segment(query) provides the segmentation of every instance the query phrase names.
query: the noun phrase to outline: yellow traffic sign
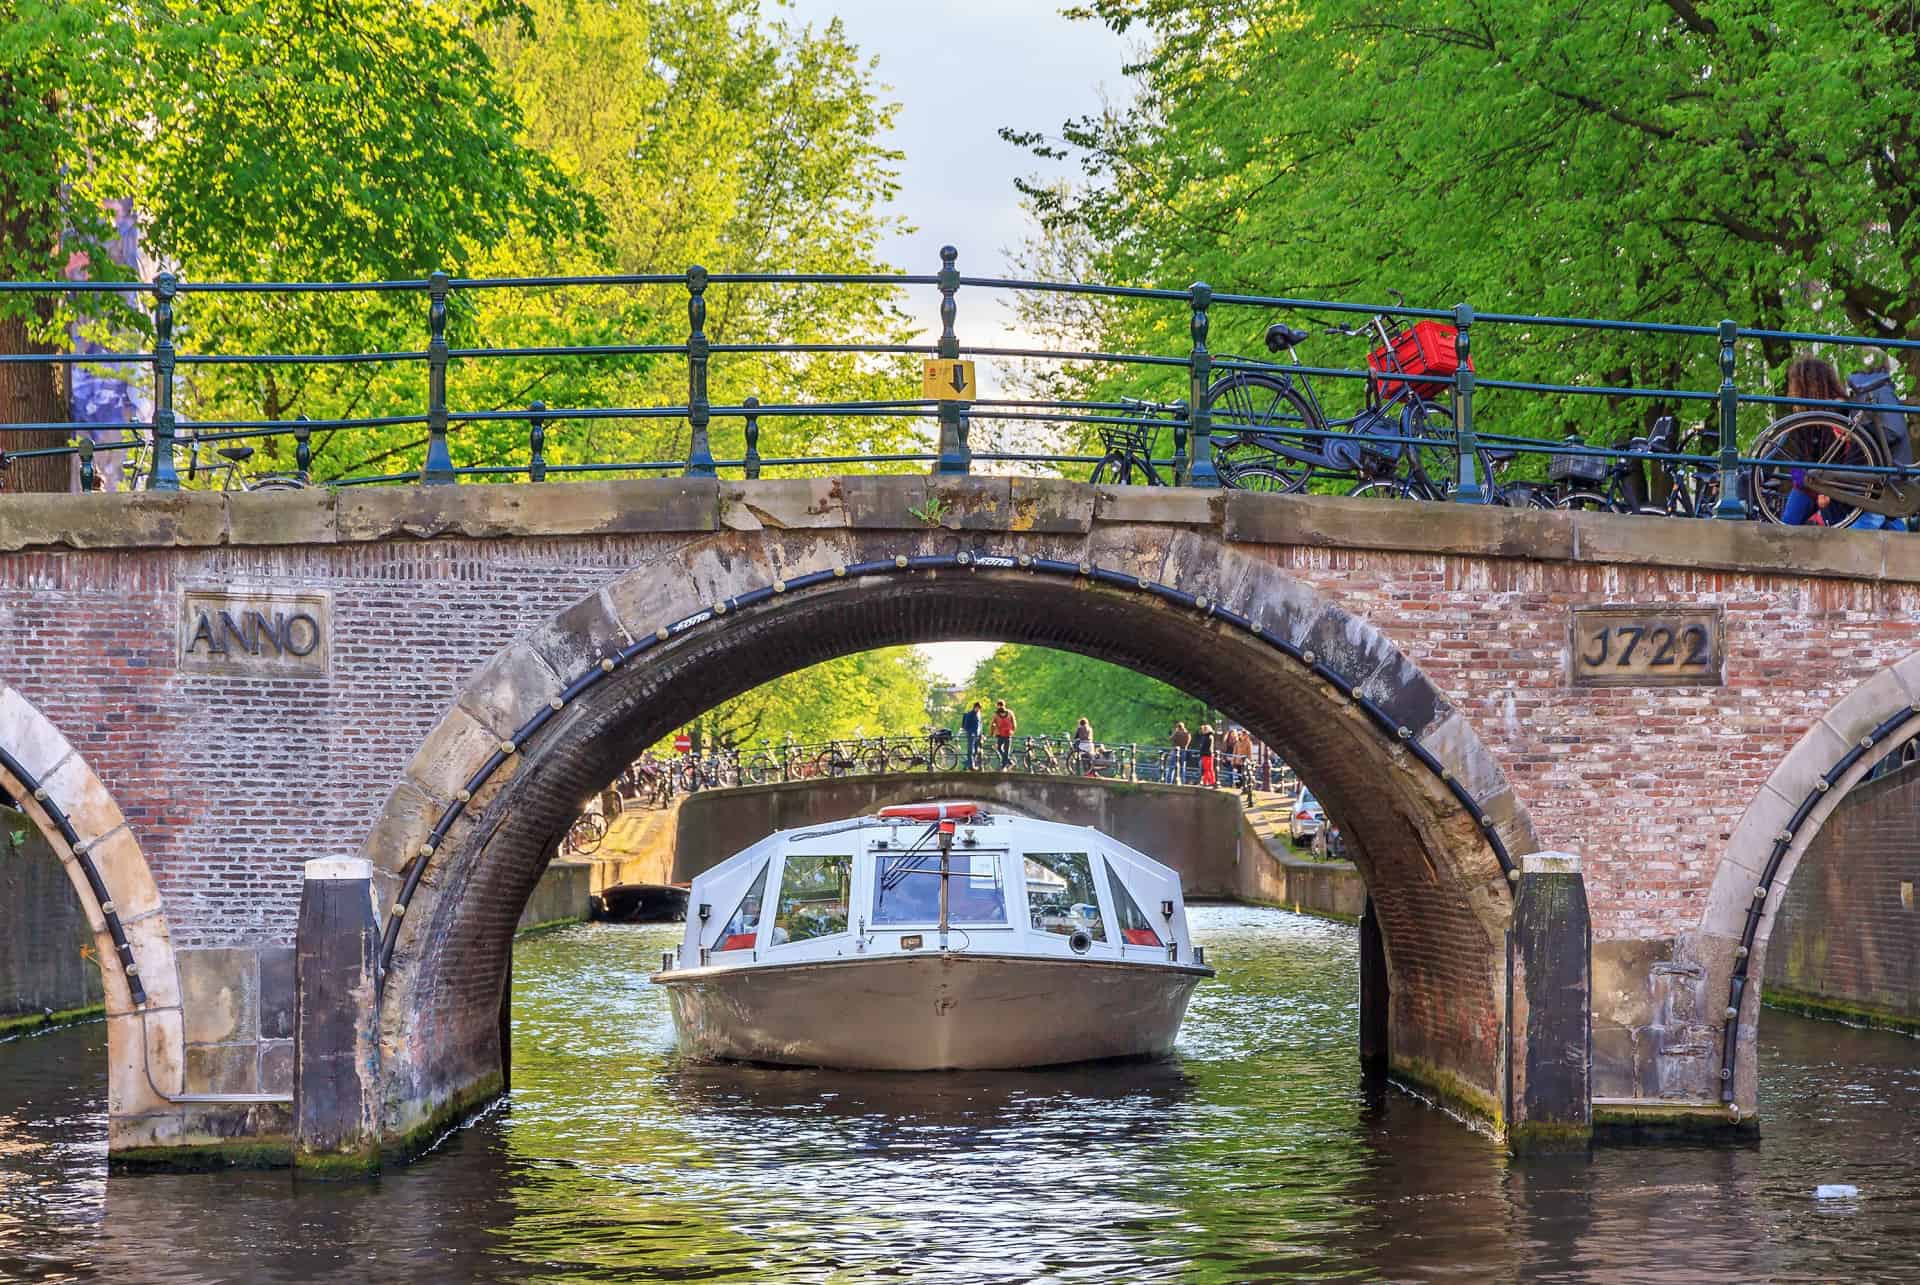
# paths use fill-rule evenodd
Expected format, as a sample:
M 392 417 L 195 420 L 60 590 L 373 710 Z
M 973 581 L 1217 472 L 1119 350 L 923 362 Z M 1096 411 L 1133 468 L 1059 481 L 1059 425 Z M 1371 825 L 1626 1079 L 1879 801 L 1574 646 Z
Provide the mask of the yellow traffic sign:
M 974 363 L 969 360 L 945 359 L 926 359 L 923 364 L 923 398 L 941 400 L 972 401 L 976 399 L 976 387 Z

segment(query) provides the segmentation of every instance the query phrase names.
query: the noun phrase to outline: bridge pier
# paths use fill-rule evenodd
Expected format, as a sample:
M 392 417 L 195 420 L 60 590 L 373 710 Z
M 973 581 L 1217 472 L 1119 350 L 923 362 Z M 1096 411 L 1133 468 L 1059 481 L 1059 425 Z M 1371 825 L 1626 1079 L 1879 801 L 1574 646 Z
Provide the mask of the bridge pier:
M 1519 1152 L 1586 1146 L 1592 1138 L 1591 926 L 1579 856 L 1548 851 L 1523 857 L 1507 941 L 1507 1130 L 1510 1149 Z
M 1384 1069 L 1389 1059 L 1390 984 L 1383 938 L 1372 898 L 1368 896 L 1359 920 L 1359 1055 L 1363 1067 Z
M 380 1058 L 377 1025 L 377 959 L 380 937 L 372 896 L 370 862 L 358 858 L 306 861 L 297 935 L 293 1162 L 299 1175 L 322 1178 L 361 1177 L 377 1170 L 380 1156 L 378 1120 Z

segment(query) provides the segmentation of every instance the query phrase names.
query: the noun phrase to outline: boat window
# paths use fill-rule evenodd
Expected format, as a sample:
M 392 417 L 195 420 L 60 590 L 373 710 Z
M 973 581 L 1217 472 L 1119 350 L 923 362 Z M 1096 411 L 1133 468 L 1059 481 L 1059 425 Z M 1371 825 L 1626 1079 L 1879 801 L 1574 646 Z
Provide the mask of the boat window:
M 752 949 L 756 943 L 767 879 L 768 866 L 764 865 L 750 886 L 742 901 L 717 938 L 714 949 L 720 951 Z
M 1084 929 L 1095 942 L 1107 940 L 1095 890 L 1090 858 L 1087 853 L 1030 853 L 1025 854 L 1025 872 L 1030 919 L 1034 929 L 1065 935 Z
M 1157 947 L 1163 945 L 1162 940 L 1121 879 L 1117 870 L 1109 863 L 1107 870 L 1116 916 L 1119 922 L 1121 939 L 1126 944 Z
M 852 858 L 847 855 L 789 855 L 785 860 L 774 926 L 773 942 L 777 944 L 802 941 L 847 932 Z
M 939 917 L 940 857 L 937 851 L 880 856 L 876 863 L 873 924 L 937 924 Z M 1006 924 L 1007 912 L 997 853 L 954 853 L 950 859 L 949 923 L 973 925 Z

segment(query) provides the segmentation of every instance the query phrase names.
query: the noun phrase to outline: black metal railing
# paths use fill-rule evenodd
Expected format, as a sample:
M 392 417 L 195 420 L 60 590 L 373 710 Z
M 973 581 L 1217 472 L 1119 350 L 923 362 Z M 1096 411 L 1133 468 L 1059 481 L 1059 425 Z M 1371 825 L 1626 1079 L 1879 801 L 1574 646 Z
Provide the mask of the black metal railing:
M 140 484 L 158 491 L 182 486 L 175 456 L 185 446 L 195 482 L 202 447 L 239 454 L 250 441 L 292 442 L 293 474 L 276 479 L 292 486 L 313 482 L 314 434 L 355 434 L 407 426 L 425 431 L 418 467 L 328 476 L 333 486 L 674 473 L 703 478 L 733 471 L 750 478 L 795 468 L 923 466 L 940 475 L 965 475 L 989 464 L 1063 473 L 1103 457 L 1044 443 L 1029 449 L 975 450 L 970 433 L 978 424 L 1098 430 L 1174 428 L 1173 455 L 1155 460 L 1175 482 L 1204 487 L 1222 483 L 1214 442 L 1247 427 L 1209 395 L 1217 376 L 1254 371 L 1285 379 L 1380 380 L 1377 369 L 1263 360 L 1213 351 L 1219 313 L 1234 311 L 1236 332 L 1249 329 L 1244 313 L 1362 315 L 1442 322 L 1455 328 L 1460 361 L 1451 374 L 1397 374 L 1393 377 L 1450 403 L 1453 476 L 1445 479 L 1447 498 L 1474 503 L 1499 498 L 1485 473 L 1487 452 L 1538 458 L 1599 457 L 1611 467 L 1655 465 L 1712 479 L 1712 516 L 1747 516 L 1745 476 L 1781 460 L 1741 454 L 1741 411 L 1799 406 L 1857 414 L 1854 402 L 1793 399 L 1759 388 L 1769 368 L 1741 366 L 1742 345 L 1765 343 L 1909 351 L 1920 341 L 1744 328 L 1731 321 L 1697 325 L 1519 314 L 1214 292 L 1206 283 L 1169 289 L 963 276 L 948 246 L 937 274 L 711 273 L 696 265 L 683 273 L 460 279 L 438 271 L 419 279 L 371 282 L 189 282 L 164 274 L 149 282 L 0 282 L 0 294 L 72 301 L 81 296 L 137 298 L 152 330 L 150 350 L 0 354 L 0 363 L 45 362 L 137 371 L 151 386 L 151 419 L 123 424 L 116 440 L 96 441 L 97 424 L 69 421 L 0 425 L 10 432 L 44 436 L 47 445 L 11 452 L 10 457 L 77 456 L 85 489 L 96 484 L 101 454 L 140 452 L 147 460 Z M 713 367 L 739 357 L 825 355 L 869 358 L 991 359 L 1180 377 L 1180 401 L 1147 409 L 1132 401 L 907 396 L 864 400 L 760 399 L 714 402 L 709 393 Z M 181 323 L 201 297 L 239 295 L 286 300 L 309 295 L 425 296 L 424 348 L 352 352 L 234 353 L 178 350 Z M 487 293 L 575 289 L 685 291 L 688 323 L 684 342 L 452 347 L 447 334 L 454 301 Z M 930 286 L 938 292 L 941 329 L 936 342 L 713 342 L 707 333 L 709 292 L 734 286 L 793 291 L 832 287 L 898 292 Z M 239 368 L 409 368 L 423 374 L 417 412 L 316 418 L 209 418 L 183 425 L 176 396 L 184 372 Z M 965 345 L 957 330 L 961 292 L 1063 294 L 1185 315 L 1185 352 L 1140 353 Z M 458 365 L 609 358 L 668 358 L 685 363 L 686 400 L 662 405 L 555 405 L 478 409 L 451 402 L 448 373 Z M 1476 420 L 1478 399 L 1487 393 L 1546 398 L 1606 398 L 1615 403 L 1704 408 L 1718 440 L 1713 450 L 1683 451 L 1677 439 L 1612 446 L 1510 433 Z M 1521 348 L 1536 331 L 1651 336 L 1718 371 L 1716 386 L 1666 388 L 1595 382 L 1576 373 L 1554 383 L 1494 377 L 1509 338 Z M 548 453 L 569 430 L 608 421 L 670 422 L 686 427 L 685 449 L 668 458 L 552 460 Z M 924 421 L 937 430 L 926 449 L 817 454 L 773 425 L 821 418 Z M 525 459 L 487 463 L 459 460 L 462 429 L 500 422 L 525 424 Z M 1916 472 L 1909 464 L 1888 460 L 1832 463 L 1824 471 L 1897 486 Z M 715 421 L 738 421 L 744 450 L 737 458 L 716 458 L 710 434 Z M 1370 440 L 1410 450 L 1433 444 L 1433 436 L 1388 431 Z M 1343 428 L 1296 425 L 1287 436 L 1306 442 L 1342 436 Z M 245 485 L 248 471 L 233 460 L 211 466 Z M 1903 416 L 1920 409 L 1904 402 L 1875 408 Z
M 666 772 L 676 790 L 689 791 L 781 782 L 835 779 L 846 776 L 970 770 L 968 748 L 961 733 L 849 737 L 815 742 L 763 742 L 722 751 L 647 759 L 647 769 L 630 771 L 623 779 L 632 794 L 639 795 L 645 783 Z M 1198 785 L 1203 772 L 1199 752 L 1162 745 L 1095 742 L 1091 751 L 1080 750 L 1065 737 L 1020 735 L 1011 738 L 1004 767 L 994 737 L 984 735 L 970 769 Z M 1221 753 L 1215 768 L 1220 786 L 1239 785 L 1247 778 L 1256 788 L 1269 790 L 1292 778 L 1290 770 L 1265 747 L 1259 746 L 1245 759 Z

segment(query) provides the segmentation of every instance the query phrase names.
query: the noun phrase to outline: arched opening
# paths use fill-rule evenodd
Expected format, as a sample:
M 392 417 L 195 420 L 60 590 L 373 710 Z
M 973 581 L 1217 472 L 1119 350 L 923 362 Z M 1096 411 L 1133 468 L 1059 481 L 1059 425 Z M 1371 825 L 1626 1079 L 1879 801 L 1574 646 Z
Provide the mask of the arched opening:
M 997 638 L 1065 649 L 1126 665 L 1199 697 L 1283 752 L 1335 814 L 1347 819 L 1354 852 L 1374 898 L 1392 975 L 1391 1057 L 1395 1067 L 1494 1121 L 1501 1115 L 1506 930 L 1512 857 L 1536 847 L 1524 810 L 1464 719 L 1382 635 L 1276 569 L 1201 537 L 1119 527 L 1103 530 L 1098 550 L 1032 540 L 986 550 L 951 532 L 927 537 L 911 554 L 875 536 L 712 536 L 618 580 L 488 663 L 421 749 L 367 844 L 388 925 L 380 1019 L 385 1136 L 401 1143 L 499 1087 L 498 1017 L 513 923 L 576 805 L 616 775 L 631 753 L 717 701 L 790 671 L 857 650 L 958 638 Z
M 1733 1110 L 1751 1117 L 1758 1109 L 1758 1034 L 1769 950 L 1792 882 L 1830 821 L 1860 787 L 1884 767 L 1892 767 L 1920 732 L 1920 653 L 1914 653 L 1860 685 L 1819 718 L 1770 775 L 1734 830 L 1715 875 L 1698 945 L 1715 995 L 1724 997 L 1720 1042 L 1719 1099 Z M 1913 929 L 1897 922 L 1887 932 L 1910 939 Z M 1872 929 L 1859 920 L 1844 929 L 1858 934 Z
M 18 690 L 0 684 L 0 788 L 35 829 L 40 842 L 62 866 L 84 914 L 108 1028 L 108 1129 L 115 1151 L 178 1142 L 185 1134 L 180 1098 L 184 1087 L 183 1026 L 178 973 L 160 895 L 138 841 L 105 785 L 63 735 Z

